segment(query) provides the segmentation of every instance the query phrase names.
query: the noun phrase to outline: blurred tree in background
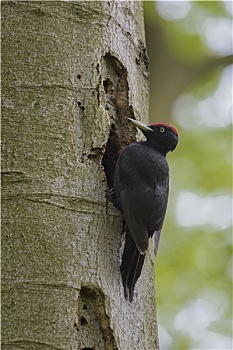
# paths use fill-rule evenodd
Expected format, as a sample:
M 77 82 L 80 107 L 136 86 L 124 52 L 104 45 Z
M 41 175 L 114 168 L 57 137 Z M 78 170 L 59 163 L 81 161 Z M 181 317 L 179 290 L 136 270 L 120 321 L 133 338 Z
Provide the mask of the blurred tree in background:
M 160 345 L 162 350 L 205 349 L 232 349 L 232 263 L 232 115 L 232 1 L 144 1 L 144 6 L 148 53 L 150 61 L 150 122 L 163 121 L 174 125 L 179 129 L 180 143 L 174 154 L 168 157 L 171 171 L 171 190 L 169 204 L 158 255 L 155 261 L 157 301 Z

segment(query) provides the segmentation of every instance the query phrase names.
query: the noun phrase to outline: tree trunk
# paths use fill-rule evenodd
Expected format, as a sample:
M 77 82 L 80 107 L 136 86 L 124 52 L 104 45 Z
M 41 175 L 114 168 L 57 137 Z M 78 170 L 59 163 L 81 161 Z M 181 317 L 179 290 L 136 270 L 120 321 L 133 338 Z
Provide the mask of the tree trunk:
M 2 6 L 2 161 L 2 246 L 3 250 L 2 269 L 2 349 L 120 349 L 124 350 L 133 349 L 153 350 L 158 348 L 155 300 L 153 258 L 152 248 L 147 255 L 141 278 L 136 286 L 134 302 L 125 302 L 119 267 L 123 247 L 122 216 L 109 199 L 108 190 L 112 185 L 115 162 L 122 148 L 136 139 L 135 129 L 126 123 L 125 117 L 138 117 L 146 123 L 148 114 L 148 64 L 145 45 L 142 3 L 135 1 L 64 2 L 50 1 L 3 1 Z

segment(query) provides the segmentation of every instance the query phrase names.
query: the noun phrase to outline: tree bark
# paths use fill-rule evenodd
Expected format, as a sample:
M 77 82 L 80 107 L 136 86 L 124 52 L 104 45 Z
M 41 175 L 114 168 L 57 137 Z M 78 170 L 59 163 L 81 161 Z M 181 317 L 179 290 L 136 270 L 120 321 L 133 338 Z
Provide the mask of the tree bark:
M 115 163 L 122 148 L 136 139 L 135 129 L 126 123 L 125 117 L 138 117 L 146 123 L 148 115 L 148 64 L 145 45 L 142 3 L 135 1 L 64 2 L 50 1 L 3 1 L 2 6 L 2 217 L 2 349 L 145 349 L 150 350 L 158 348 L 152 248 L 147 255 L 142 275 L 136 286 L 134 302 L 125 302 L 119 267 L 123 247 L 122 216 L 109 200 L 108 191 L 112 186 Z

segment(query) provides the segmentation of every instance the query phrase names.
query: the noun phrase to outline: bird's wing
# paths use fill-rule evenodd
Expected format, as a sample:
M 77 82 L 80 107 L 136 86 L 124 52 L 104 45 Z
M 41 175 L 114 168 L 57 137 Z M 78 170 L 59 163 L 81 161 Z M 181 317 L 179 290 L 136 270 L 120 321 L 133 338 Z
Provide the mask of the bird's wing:
M 149 238 L 148 231 L 157 231 L 160 236 L 160 230 L 161 230 L 164 219 L 167 206 L 167 194 L 161 191 L 159 195 L 157 190 L 156 196 L 150 189 L 146 192 L 134 191 L 126 189 L 121 191 L 122 207 L 124 214 L 125 219 L 136 245 L 138 249 L 141 253 L 145 253 L 148 248 L 148 242 Z M 154 250 L 157 251 L 158 247 Z M 158 241 L 156 245 L 158 246 Z
M 145 224 L 145 219 L 146 221 L 148 215 L 146 212 L 145 207 L 141 206 L 140 203 L 145 200 L 145 194 L 148 194 L 144 192 L 142 197 L 142 192 L 135 192 L 125 189 L 121 191 L 122 207 L 124 213 L 124 217 L 127 224 L 130 232 L 138 249 L 141 254 L 145 254 L 146 250 L 148 249 L 149 239 L 148 235 L 148 231 Z

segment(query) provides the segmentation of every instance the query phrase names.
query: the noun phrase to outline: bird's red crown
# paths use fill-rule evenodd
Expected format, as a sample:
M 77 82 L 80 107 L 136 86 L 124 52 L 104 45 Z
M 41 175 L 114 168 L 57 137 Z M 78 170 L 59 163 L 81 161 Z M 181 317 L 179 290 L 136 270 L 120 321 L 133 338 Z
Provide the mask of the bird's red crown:
M 151 124 L 151 126 L 155 127 L 160 126 L 164 126 L 171 129 L 172 131 L 173 129 L 173 131 L 177 136 L 178 134 L 178 132 L 176 128 L 168 124 L 159 122 L 157 123 Z

